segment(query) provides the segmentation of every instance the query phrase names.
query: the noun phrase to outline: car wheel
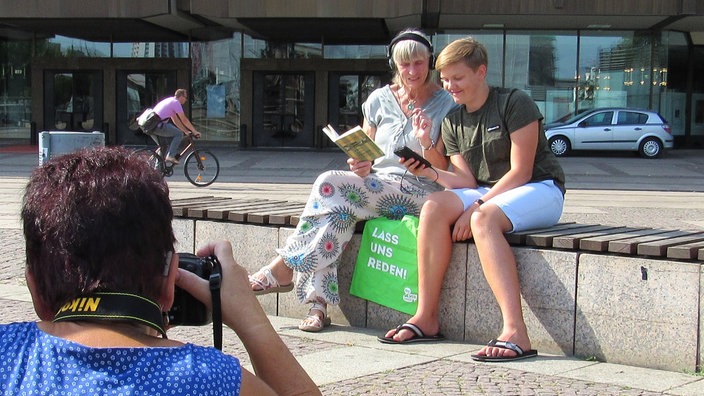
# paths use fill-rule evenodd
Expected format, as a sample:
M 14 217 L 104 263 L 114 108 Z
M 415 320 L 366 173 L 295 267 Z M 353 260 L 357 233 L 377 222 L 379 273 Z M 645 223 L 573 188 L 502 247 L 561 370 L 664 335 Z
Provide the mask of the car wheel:
M 549 146 L 551 150 L 555 156 L 560 157 L 567 155 L 571 149 L 570 142 L 563 136 L 555 136 L 549 139 Z
M 659 139 L 653 137 L 649 137 L 644 140 L 641 144 L 639 150 L 639 154 L 644 158 L 655 158 L 659 157 L 663 150 L 663 146 Z

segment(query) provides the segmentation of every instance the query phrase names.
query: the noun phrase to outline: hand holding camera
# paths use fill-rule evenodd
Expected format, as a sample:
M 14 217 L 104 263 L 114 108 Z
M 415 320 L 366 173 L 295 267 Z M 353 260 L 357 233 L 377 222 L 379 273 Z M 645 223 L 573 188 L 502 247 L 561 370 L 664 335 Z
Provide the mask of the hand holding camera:
M 273 333 L 274 331 L 260 304 L 250 287 L 247 271 L 234 261 L 231 243 L 227 241 L 210 242 L 196 251 L 198 257 L 216 256 L 221 266 L 222 272 L 220 295 L 222 319 L 223 323 L 234 330 L 243 340 L 247 335 L 255 337 L 257 332 L 262 330 L 262 326 L 268 327 Z M 183 268 L 179 265 L 179 273 L 176 279 L 176 285 L 185 291 L 197 300 L 202 303 L 206 310 L 211 310 L 211 293 L 208 281 L 200 275 Z
M 183 289 L 177 286 L 175 289 L 174 300 L 172 307 L 168 312 L 168 323 L 173 326 L 199 326 L 209 324 L 212 320 L 212 310 L 207 308 L 205 304 Z M 194 274 L 203 279 L 207 280 L 219 264 L 216 256 L 201 257 L 188 253 L 178 253 L 179 263 L 179 268 Z

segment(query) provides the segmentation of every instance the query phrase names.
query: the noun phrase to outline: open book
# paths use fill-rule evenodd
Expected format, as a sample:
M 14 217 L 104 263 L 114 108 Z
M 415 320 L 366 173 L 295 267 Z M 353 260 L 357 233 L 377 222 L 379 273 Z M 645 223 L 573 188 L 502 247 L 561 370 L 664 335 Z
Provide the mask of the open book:
M 330 124 L 322 129 L 326 135 L 351 158 L 353 158 L 364 161 L 372 161 L 384 155 L 383 151 L 364 131 L 359 125 L 340 135 L 337 132 Z

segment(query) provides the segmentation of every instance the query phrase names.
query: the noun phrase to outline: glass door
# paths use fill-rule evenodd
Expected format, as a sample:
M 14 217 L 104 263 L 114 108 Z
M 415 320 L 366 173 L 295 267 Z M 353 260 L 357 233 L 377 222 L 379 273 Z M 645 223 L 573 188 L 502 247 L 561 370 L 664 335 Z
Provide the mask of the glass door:
M 130 128 L 130 124 L 146 107 L 152 107 L 162 98 L 173 95 L 176 90 L 176 71 L 161 72 L 153 71 L 148 72 L 142 71 L 133 71 L 119 70 L 117 74 L 117 99 L 116 104 L 117 144 L 144 144 L 151 141 L 148 137 L 136 135 Z
M 366 100 L 371 92 L 380 87 L 388 82 L 388 76 L 383 75 L 331 73 L 329 78 L 328 107 L 328 122 L 335 127 L 338 132 L 342 133 L 358 125 L 362 126 L 363 120 L 362 109 L 362 105 Z M 323 147 L 334 147 L 334 143 L 330 142 L 329 139 L 323 139 Z
M 103 130 L 103 94 L 102 71 L 57 71 L 45 70 L 44 124 L 48 130 L 63 131 L 73 131 L 88 132 L 95 131 L 108 132 Z
M 252 146 L 257 147 L 302 147 L 309 148 L 313 147 L 314 139 L 314 76 L 314 72 L 296 73 L 286 73 L 254 72 L 253 77 L 253 127 Z

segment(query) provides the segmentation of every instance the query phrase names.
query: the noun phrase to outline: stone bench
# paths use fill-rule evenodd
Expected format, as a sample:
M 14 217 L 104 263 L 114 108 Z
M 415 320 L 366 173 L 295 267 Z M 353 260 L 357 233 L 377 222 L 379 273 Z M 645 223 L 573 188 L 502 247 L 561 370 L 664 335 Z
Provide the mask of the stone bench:
M 701 365 L 703 345 L 702 304 L 702 264 L 704 260 L 704 232 L 566 223 L 562 223 L 553 227 L 507 235 L 517 257 L 522 292 L 524 313 L 534 348 L 542 352 L 568 355 L 622 364 L 675 371 L 694 371 Z M 174 226 L 178 241 L 177 250 L 192 252 L 194 247 L 213 239 L 227 239 L 232 242 L 238 262 L 252 272 L 267 264 L 297 224 L 304 203 L 274 200 L 236 200 L 214 197 L 201 197 L 173 201 L 175 215 Z M 501 327 L 501 315 L 483 275 L 474 243 L 454 243 L 452 260 L 443 286 L 440 318 L 442 332 L 448 339 L 481 344 L 498 335 Z M 361 236 L 358 232 L 346 247 L 339 270 L 340 305 L 329 310 L 333 323 L 378 329 L 381 333 L 405 321 L 410 316 L 349 295 L 349 287 Z M 260 300 L 267 314 L 303 318 L 309 306 L 298 303 L 294 293 L 263 295 Z

